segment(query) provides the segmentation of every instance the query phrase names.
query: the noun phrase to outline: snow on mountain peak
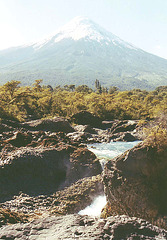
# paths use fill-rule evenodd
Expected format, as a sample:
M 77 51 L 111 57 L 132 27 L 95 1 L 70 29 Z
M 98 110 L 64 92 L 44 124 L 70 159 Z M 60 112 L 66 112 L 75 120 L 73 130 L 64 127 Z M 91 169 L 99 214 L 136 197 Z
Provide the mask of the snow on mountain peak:
M 49 38 L 44 40 L 44 41 L 34 44 L 34 49 L 38 50 L 47 44 L 51 41 L 52 44 L 59 42 L 65 39 L 71 39 L 75 41 L 82 39 L 88 40 L 91 41 L 91 40 L 96 41 L 102 44 L 110 45 L 110 44 L 119 46 L 119 47 L 123 46 L 128 48 L 137 50 L 138 49 L 131 44 L 130 44 L 120 39 L 120 38 L 113 34 L 107 31 L 103 28 L 88 18 L 79 16 L 80 17 L 76 17 L 57 31 L 53 37 Z
M 104 30 L 92 21 L 85 17 L 76 17 L 60 29 L 57 33 L 55 37 L 55 42 L 58 42 L 64 39 L 69 38 L 70 38 L 76 41 L 83 38 L 88 38 L 92 40 L 95 40 L 99 42 L 105 39 L 105 30 Z

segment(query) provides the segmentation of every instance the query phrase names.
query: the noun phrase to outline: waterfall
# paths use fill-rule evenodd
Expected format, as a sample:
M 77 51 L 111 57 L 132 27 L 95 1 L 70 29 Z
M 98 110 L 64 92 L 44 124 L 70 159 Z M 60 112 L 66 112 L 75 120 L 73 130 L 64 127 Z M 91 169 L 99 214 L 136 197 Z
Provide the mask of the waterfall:
M 79 212 L 80 215 L 85 215 L 96 216 L 100 216 L 102 208 L 106 205 L 106 197 L 105 195 L 101 195 L 97 197 L 93 200 L 93 201 L 90 206 L 88 206 L 84 209 Z
M 109 159 L 111 159 L 121 154 L 127 150 L 130 149 L 139 143 L 141 141 L 135 141 L 133 142 L 119 142 L 101 143 L 97 143 L 89 145 L 88 144 L 88 149 L 91 151 L 98 157 L 103 169 L 104 169 L 105 162 Z M 100 195 L 95 198 L 91 204 L 84 209 L 79 212 L 78 214 L 83 215 L 96 216 L 100 216 L 101 211 L 102 209 L 106 204 L 106 196 L 104 195 Z

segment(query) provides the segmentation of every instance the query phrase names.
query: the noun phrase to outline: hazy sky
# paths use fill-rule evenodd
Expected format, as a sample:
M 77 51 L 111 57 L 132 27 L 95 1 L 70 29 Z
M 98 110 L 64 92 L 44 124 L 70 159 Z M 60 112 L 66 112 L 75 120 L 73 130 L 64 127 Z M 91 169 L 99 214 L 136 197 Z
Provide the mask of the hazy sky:
M 124 40 L 129 42 L 138 47 L 151 53 L 158 55 L 167 59 L 167 0 L 0 0 L 0 49 L 8 48 L 8 47 L 20 45 L 38 41 L 53 34 L 62 26 L 72 19 L 77 16 L 86 16 L 99 24 L 103 27 Z

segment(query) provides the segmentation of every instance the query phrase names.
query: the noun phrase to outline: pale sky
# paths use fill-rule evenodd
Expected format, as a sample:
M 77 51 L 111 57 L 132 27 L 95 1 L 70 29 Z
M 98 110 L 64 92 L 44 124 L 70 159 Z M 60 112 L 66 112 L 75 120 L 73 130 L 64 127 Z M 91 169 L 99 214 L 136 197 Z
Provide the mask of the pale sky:
M 127 41 L 144 50 L 167 59 L 167 0 L 0 0 L 0 49 L 10 48 L 9 47 L 27 44 L 33 42 L 37 42 L 52 35 L 61 27 L 77 16 L 86 16 L 125 41 Z

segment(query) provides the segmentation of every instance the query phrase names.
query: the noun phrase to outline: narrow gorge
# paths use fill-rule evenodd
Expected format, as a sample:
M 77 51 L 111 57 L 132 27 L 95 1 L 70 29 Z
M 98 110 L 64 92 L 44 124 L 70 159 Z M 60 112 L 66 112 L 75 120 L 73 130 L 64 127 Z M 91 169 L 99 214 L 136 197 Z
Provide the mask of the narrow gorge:
M 156 153 L 156 148 L 146 147 L 143 141 L 142 129 L 139 121 L 120 120 L 99 122 L 90 114 L 81 112 L 90 118 L 86 125 L 79 121 L 87 118 L 79 117 L 77 124 L 71 125 L 66 119 L 58 118 L 39 120 L 23 123 L 6 120 L 1 121 L 0 126 L 1 141 L 0 184 L 1 188 L 0 197 L 0 239 L 47 239 L 51 240 L 90 239 L 98 240 L 107 239 L 162 239 L 167 239 L 166 223 L 166 173 L 166 149 Z

